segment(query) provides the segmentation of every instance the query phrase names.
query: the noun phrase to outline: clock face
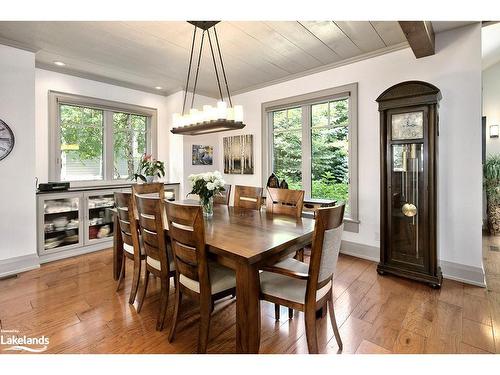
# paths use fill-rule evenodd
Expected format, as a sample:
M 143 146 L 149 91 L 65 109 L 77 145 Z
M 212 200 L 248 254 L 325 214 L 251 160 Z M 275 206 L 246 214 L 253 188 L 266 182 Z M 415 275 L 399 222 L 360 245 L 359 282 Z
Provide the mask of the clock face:
M 9 154 L 12 150 L 14 146 L 14 135 L 12 131 L 8 125 L 3 121 L 0 118 L 0 160 L 1 160 L 8 156 Z

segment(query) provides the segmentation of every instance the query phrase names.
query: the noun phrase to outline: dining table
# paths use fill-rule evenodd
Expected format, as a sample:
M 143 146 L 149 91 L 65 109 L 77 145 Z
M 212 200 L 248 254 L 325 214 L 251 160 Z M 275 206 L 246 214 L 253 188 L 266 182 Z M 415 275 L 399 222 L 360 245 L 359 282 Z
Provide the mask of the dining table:
M 260 210 L 243 209 L 224 205 L 215 205 L 213 216 L 205 219 L 205 240 L 209 256 L 214 261 L 234 270 L 236 277 L 236 353 L 258 353 L 260 342 L 260 290 L 259 269 L 264 266 L 273 264 L 290 254 L 302 249 L 311 243 L 314 229 L 314 219 L 306 217 L 298 218 L 270 213 L 264 209 Z M 121 268 L 123 243 L 121 237 L 120 230 L 114 230 L 113 261 L 113 277 L 117 279 Z M 195 201 L 175 201 L 179 204 L 200 204 Z M 115 214 L 115 228 L 119 227 Z M 167 235 L 169 228 L 165 228 Z

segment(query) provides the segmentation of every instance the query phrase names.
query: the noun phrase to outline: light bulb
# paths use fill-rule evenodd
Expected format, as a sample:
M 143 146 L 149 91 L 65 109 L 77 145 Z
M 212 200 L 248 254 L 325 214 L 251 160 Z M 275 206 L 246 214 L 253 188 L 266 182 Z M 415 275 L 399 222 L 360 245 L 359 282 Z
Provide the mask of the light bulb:
M 243 122 L 243 107 L 240 105 L 236 105 L 232 108 L 234 108 L 234 121 L 239 122 Z
M 231 120 L 230 121 L 234 120 L 234 108 L 228 108 L 227 111 L 227 120 Z
M 203 105 L 203 116 L 202 120 L 203 122 L 208 121 L 210 120 L 211 112 L 212 107 L 209 105 Z
M 227 117 L 227 103 L 223 101 L 218 101 L 217 104 L 217 118 L 220 119 L 226 119 Z

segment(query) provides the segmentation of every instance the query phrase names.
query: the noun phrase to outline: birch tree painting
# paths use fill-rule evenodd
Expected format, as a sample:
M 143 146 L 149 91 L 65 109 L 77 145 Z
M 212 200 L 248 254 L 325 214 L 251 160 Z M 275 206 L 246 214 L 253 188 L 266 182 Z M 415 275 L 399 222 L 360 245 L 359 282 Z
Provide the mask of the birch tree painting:
M 223 139 L 224 161 L 224 173 L 229 174 L 254 174 L 253 145 L 253 135 L 238 135 L 240 136 L 224 137 Z

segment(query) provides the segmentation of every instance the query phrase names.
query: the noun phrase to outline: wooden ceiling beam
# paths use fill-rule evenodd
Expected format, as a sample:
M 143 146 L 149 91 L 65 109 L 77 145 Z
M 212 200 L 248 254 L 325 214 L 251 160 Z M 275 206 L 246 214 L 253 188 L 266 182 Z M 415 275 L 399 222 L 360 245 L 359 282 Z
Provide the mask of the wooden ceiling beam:
M 419 58 L 429 56 L 435 54 L 435 36 L 431 21 L 399 21 L 402 30 L 416 57 Z

